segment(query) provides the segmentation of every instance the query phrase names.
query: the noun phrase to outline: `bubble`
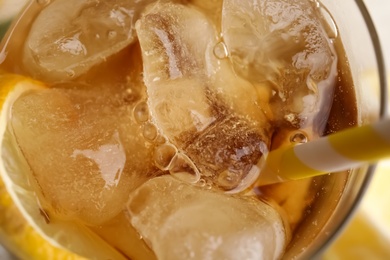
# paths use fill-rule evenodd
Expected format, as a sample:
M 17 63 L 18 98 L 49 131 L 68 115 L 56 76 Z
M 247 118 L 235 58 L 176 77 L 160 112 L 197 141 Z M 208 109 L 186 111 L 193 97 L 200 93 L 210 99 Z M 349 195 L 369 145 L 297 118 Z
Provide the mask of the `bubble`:
M 204 187 L 204 188 L 209 190 L 212 189 L 213 185 L 213 182 L 212 181 L 208 179 L 207 181 L 206 179 L 206 183 Z
M 198 181 L 198 185 L 201 187 L 205 187 L 206 185 L 206 180 L 202 178 Z
M 224 59 L 228 57 L 228 51 L 227 47 L 225 43 L 221 41 L 222 42 L 218 42 L 214 47 L 213 54 L 214 52 L 215 57 L 217 57 L 219 59 Z
M 300 131 L 295 133 L 290 137 L 290 142 L 293 143 L 306 143 L 308 142 L 308 138 L 306 134 L 303 132 Z
M 195 165 L 189 157 L 182 153 L 177 153 L 172 160 L 171 164 L 169 166 L 169 171 L 172 176 L 178 179 L 188 183 L 196 183 L 200 180 L 200 176 L 201 176 L 199 171 Z
M 156 139 L 153 141 L 157 144 L 163 144 L 167 142 L 167 139 L 162 135 L 158 135 Z
M 155 164 L 159 169 L 164 170 L 164 171 L 169 169 L 168 168 L 172 160 L 175 156 L 177 152 L 177 148 L 170 144 L 164 144 L 157 147 L 154 153 L 154 160 Z
M 157 138 L 158 134 L 158 132 L 156 126 L 153 124 L 148 122 L 147 124 L 146 122 L 143 128 L 143 136 L 147 139 L 151 141 L 155 140 Z
M 235 189 L 240 183 L 243 175 L 237 172 L 233 172 L 228 170 L 226 170 L 219 174 L 219 175 L 217 179 L 217 185 L 223 189 L 227 191 L 229 191 Z
M 134 116 L 136 120 L 138 123 L 142 123 L 148 121 L 149 117 L 149 111 L 148 106 L 146 102 L 141 102 L 135 106 L 134 111 Z

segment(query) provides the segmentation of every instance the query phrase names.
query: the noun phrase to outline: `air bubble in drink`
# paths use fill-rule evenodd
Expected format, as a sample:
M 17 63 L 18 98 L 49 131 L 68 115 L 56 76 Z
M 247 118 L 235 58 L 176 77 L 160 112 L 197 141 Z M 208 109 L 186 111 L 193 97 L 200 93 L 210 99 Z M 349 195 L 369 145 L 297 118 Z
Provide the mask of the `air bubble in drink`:
M 172 160 L 176 154 L 177 152 L 177 148 L 170 144 L 164 144 L 159 146 L 155 149 L 154 156 L 154 162 L 155 164 L 159 169 L 164 171 L 167 170 Z
M 143 136 L 147 139 L 151 141 L 155 140 L 157 138 L 158 134 L 158 132 L 156 126 L 151 123 L 147 122 L 149 123 L 145 123 L 143 127 Z
M 213 185 L 213 182 L 212 181 L 208 179 L 207 181 L 206 179 L 206 183 L 204 187 L 204 188 L 209 190 L 212 189 Z
M 217 182 L 218 186 L 225 190 L 229 191 L 235 189 L 240 183 L 242 179 L 242 174 L 235 172 L 230 171 L 228 170 L 224 170 L 218 177 Z
M 295 133 L 290 137 L 290 142 L 293 143 L 306 143 L 308 142 L 308 138 L 306 134 L 303 132 L 300 131 Z
M 216 58 L 220 59 L 224 59 L 228 57 L 228 49 L 226 45 L 223 41 L 219 42 L 214 46 L 213 52 Z
M 202 178 L 198 181 L 198 183 L 197 184 L 201 187 L 205 187 L 206 185 L 206 180 Z
M 148 121 L 149 117 L 149 112 L 148 107 L 146 102 L 140 102 L 139 105 L 138 103 L 134 109 L 134 116 L 136 120 L 138 123 L 142 123 Z
M 171 175 L 180 180 L 184 181 L 188 183 L 194 183 L 198 182 L 201 176 L 199 171 L 195 165 L 189 157 L 182 153 L 177 153 L 169 166 L 169 171 Z

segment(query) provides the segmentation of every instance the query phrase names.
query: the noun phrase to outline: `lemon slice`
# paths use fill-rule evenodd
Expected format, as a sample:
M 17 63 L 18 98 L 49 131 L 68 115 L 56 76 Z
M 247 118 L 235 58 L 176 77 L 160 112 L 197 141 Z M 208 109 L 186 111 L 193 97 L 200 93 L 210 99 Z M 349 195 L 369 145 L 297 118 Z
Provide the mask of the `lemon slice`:
M 50 255 L 41 255 L 36 258 L 43 259 L 60 259 L 59 255 L 51 255 L 57 252 L 65 258 L 62 259 L 81 259 L 69 252 L 71 252 L 89 259 L 127 259 L 111 247 L 104 241 L 86 227 L 78 223 L 49 219 L 41 209 L 35 193 L 30 185 L 28 176 L 30 169 L 19 149 L 11 128 L 8 123 L 11 115 L 12 104 L 19 96 L 27 91 L 46 87 L 41 83 L 15 75 L 0 75 L 0 175 L 6 189 L 13 202 L 29 225 L 39 235 L 34 235 L 33 240 L 40 236 L 41 238 L 36 246 L 36 250 L 42 250 L 41 246 L 47 248 L 51 248 L 47 244 L 62 250 L 46 250 Z M 2 203 L 3 211 L 11 208 L 12 203 Z M 1 192 L 0 202 L 6 200 Z M 38 241 L 25 241 L 26 244 L 31 244 Z

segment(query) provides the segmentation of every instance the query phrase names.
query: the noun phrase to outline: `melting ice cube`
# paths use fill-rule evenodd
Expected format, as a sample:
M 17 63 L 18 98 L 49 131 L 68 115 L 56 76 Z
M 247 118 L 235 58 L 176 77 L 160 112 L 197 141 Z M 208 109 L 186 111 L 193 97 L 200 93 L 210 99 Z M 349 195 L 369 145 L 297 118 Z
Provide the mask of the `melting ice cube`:
M 283 122 L 298 128 L 306 128 L 315 135 L 322 134 L 326 123 L 332 102 L 333 90 L 337 74 L 337 57 L 332 42 L 326 34 L 315 6 L 314 1 L 304 0 L 256 0 L 252 1 L 226 0 L 223 5 L 222 28 L 224 39 L 236 72 L 252 82 L 268 85 L 273 96 L 270 100 L 276 121 Z
M 231 196 L 213 191 L 201 189 L 176 180 L 169 176 L 163 176 L 148 181 L 130 195 L 128 209 L 132 224 L 152 248 L 158 259 L 278 259 L 285 248 L 287 237 L 283 222 L 278 212 L 270 206 L 254 198 L 246 197 Z
M 42 10 L 33 23 L 25 45 L 24 54 L 24 66 L 33 74 L 49 80 L 57 81 L 79 76 L 93 66 L 102 62 L 112 55 L 118 52 L 135 41 L 136 37 L 134 28 L 134 24 L 138 18 L 140 13 L 152 0 L 131 1 L 123 0 L 102 1 L 76 0 L 56 0 Z
M 269 139 L 272 133 L 267 119 L 262 108 L 258 104 L 258 96 L 255 88 L 249 82 L 236 76 L 233 71 L 228 60 L 219 60 L 214 54 L 214 49 L 218 42 L 218 34 L 214 25 L 203 13 L 191 7 L 175 4 L 165 4 L 157 3 L 148 9 L 136 25 L 137 33 L 142 51 L 144 66 L 144 78 L 147 89 L 149 107 L 154 122 L 159 129 L 180 152 L 188 156 L 200 171 L 201 175 L 226 190 L 232 190 L 241 185 L 243 180 L 249 175 L 259 174 L 257 164 L 262 154 L 267 152 L 269 144 Z
M 25 93 L 15 102 L 12 109 L 12 126 L 19 145 L 30 167 L 38 189 L 43 198 L 42 206 L 50 213 L 66 219 L 77 219 L 89 224 L 100 224 L 115 216 L 122 210 L 130 192 L 147 178 L 147 174 L 152 174 L 154 170 L 151 160 L 153 148 L 142 137 L 142 129 L 131 117 L 131 106 L 124 103 L 118 106 L 118 100 L 107 99 L 107 94 L 93 90 L 49 89 Z

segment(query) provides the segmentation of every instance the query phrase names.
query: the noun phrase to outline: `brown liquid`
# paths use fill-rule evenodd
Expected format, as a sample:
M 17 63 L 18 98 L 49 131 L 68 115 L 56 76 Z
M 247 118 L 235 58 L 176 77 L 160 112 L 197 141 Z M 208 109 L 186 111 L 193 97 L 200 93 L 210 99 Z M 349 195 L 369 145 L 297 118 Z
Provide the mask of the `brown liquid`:
M 348 179 L 348 172 L 340 174 L 318 177 L 304 180 L 272 185 L 258 188 L 260 199 L 269 201 L 278 204 L 283 211 L 292 233 L 292 239 L 287 249 L 293 248 L 297 240 L 304 236 L 314 239 L 321 230 L 337 205 Z M 126 48 L 103 63 L 94 67 L 86 74 L 61 84 L 49 83 L 53 88 L 64 89 L 71 88 L 75 85 L 80 84 L 97 92 L 103 93 L 109 98 L 120 96 L 120 99 L 112 102 L 125 107 L 129 104 L 133 104 L 146 100 L 146 93 L 142 81 L 142 61 L 139 45 L 135 44 Z M 330 134 L 357 124 L 357 106 L 352 79 L 348 64 L 341 42 L 337 38 L 336 47 L 339 56 L 338 65 L 338 78 L 334 93 L 332 106 L 325 133 Z M 137 232 L 128 223 L 126 213 L 120 212 L 117 216 L 104 223 L 89 227 L 95 232 L 119 251 L 131 259 L 154 259 L 153 253 L 138 236 Z M 10 39 L 10 41 L 3 40 L 0 49 L 5 48 L 8 52 L 7 57 L 0 67 L 1 72 L 20 74 L 30 77 L 36 77 L 28 73 L 29 69 L 25 68 L 22 61 L 23 45 L 33 20 L 39 12 L 41 7 L 33 2 L 27 13 L 15 25 L 14 29 L 7 34 L 4 39 Z M 284 143 L 289 142 L 290 136 L 285 136 L 276 132 L 272 147 L 275 148 Z M 321 212 L 322 218 L 316 218 L 323 203 L 327 203 L 331 209 L 327 212 Z M 160 173 L 154 166 L 147 175 L 152 176 Z M 156 147 L 158 142 L 154 141 L 148 144 Z M 311 234 L 307 233 L 308 226 L 311 226 Z M 282 128 L 279 133 L 284 133 Z

